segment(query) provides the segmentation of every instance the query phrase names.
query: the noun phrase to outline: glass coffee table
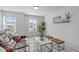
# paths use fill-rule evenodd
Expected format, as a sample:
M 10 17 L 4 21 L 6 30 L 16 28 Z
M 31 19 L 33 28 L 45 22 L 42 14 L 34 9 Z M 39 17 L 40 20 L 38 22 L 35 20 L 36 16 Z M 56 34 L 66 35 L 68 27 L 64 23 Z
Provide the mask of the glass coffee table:
M 43 39 L 42 41 L 40 37 L 34 37 L 33 40 L 34 38 L 34 42 L 37 46 L 37 44 L 40 46 L 40 50 L 42 53 L 43 47 L 44 46 L 49 49 L 49 52 L 52 52 L 53 42 L 52 41 L 47 39 L 48 38 L 43 37 L 44 41 Z M 49 44 L 51 46 L 50 49 L 47 45 Z M 39 48 L 37 48 L 38 49 L 39 51 Z

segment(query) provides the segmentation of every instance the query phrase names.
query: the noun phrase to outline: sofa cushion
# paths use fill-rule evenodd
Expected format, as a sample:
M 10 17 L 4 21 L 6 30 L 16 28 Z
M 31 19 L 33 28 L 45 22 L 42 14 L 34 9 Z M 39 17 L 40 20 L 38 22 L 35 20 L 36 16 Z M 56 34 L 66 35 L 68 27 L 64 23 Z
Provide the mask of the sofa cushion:
M 21 36 L 20 35 L 16 35 L 14 36 L 13 37 L 15 42 L 19 42 L 21 40 Z
M 55 38 L 49 35 L 45 36 L 49 39 L 52 39 Z
M 54 42 L 58 44 L 63 44 L 64 42 L 64 41 L 57 38 L 56 39 L 55 37 Z
M 7 52 L 13 52 L 13 48 L 8 44 L 7 44 L 3 46 L 2 46 L 5 50 Z

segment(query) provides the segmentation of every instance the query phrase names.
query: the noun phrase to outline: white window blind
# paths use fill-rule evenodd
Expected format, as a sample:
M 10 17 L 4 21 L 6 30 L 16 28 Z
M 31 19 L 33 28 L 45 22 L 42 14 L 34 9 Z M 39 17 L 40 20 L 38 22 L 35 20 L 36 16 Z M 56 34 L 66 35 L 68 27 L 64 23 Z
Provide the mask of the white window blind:
M 29 20 L 29 32 L 32 32 L 37 31 L 37 19 L 33 19 L 31 17 Z

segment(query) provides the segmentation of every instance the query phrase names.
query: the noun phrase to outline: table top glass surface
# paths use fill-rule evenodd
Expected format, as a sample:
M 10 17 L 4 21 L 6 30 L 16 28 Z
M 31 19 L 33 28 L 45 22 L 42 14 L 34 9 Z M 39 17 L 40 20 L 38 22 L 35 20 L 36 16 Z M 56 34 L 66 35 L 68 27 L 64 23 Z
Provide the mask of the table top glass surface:
M 40 44 L 47 44 L 53 42 L 49 40 L 47 38 L 43 37 L 44 40 L 43 41 L 39 38 L 41 37 L 34 37 L 35 40 Z

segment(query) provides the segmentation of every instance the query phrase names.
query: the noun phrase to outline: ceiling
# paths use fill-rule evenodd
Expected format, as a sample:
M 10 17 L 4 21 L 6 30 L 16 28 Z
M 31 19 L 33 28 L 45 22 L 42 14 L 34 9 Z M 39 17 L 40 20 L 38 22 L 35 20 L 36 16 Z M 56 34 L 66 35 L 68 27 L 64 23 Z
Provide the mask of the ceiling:
M 3 10 L 16 12 L 19 12 L 32 15 L 42 15 L 49 14 L 53 12 L 62 8 L 64 7 L 62 6 L 39 6 L 39 10 L 34 10 L 33 6 L 0 6 L 0 9 Z

